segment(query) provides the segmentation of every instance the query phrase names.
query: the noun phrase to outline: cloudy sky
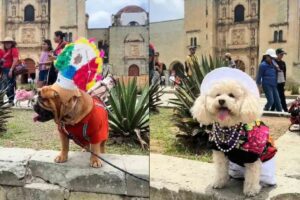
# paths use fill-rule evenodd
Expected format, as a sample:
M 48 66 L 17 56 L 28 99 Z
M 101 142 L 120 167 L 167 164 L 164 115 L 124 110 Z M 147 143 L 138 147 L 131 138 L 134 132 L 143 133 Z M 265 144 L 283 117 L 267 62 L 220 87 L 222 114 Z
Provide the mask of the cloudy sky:
M 183 6 L 183 0 L 108 0 L 86 0 L 86 12 L 90 15 L 89 24 L 89 28 L 105 28 L 111 25 L 111 15 L 116 13 L 122 8 L 128 5 L 135 5 L 139 6 L 143 8 L 148 12 L 150 12 L 150 22 L 175 19 L 183 18 L 184 9 Z

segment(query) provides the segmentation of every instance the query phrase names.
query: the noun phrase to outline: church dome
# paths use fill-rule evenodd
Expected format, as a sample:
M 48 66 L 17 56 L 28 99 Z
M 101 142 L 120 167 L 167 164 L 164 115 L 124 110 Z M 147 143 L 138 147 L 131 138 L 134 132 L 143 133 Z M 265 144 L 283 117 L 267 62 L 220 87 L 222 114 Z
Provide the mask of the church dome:
M 138 6 L 132 5 L 128 5 L 130 6 L 127 6 L 121 9 L 117 12 L 116 16 L 119 16 L 123 14 L 124 13 L 139 13 L 146 12 L 144 9 Z

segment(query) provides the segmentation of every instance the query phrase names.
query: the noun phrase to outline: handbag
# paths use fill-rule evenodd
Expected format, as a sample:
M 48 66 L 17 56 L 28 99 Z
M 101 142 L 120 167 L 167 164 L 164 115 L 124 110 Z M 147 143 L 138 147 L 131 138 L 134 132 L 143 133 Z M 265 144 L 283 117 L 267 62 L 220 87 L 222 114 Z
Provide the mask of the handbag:
M 28 70 L 26 64 L 25 64 L 20 61 L 19 60 L 19 64 L 15 67 L 13 72 L 14 76 L 22 75 L 23 74 L 27 74 L 28 72 Z

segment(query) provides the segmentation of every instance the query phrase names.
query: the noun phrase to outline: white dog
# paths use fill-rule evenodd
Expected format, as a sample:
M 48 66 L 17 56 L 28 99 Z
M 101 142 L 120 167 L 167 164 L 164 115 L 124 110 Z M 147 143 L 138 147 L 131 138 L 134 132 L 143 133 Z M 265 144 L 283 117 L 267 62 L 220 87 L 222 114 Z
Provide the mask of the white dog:
M 223 188 L 229 180 L 229 161 L 233 162 L 245 167 L 245 171 L 244 194 L 248 196 L 253 196 L 259 193 L 260 189 L 260 178 L 262 161 L 268 160 L 273 157 L 276 151 L 275 147 L 271 154 L 261 159 L 260 154 L 270 154 L 262 151 L 266 145 L 272 146 L 268 142 L 268 128 L 263 123 L 260 125 L 254 125 L 256 131 L 252 131 L 247 132 L 247 124 L 254 122 L 261 117 L 262 111 L 259 100 L 259 93 L 256 85 L 252 78 L 240 70 L 224 67 L 210 72 L 204 79 L 201 85 L 201 94 L 196 100 L 191 110 L 192 115 L 202 124 L 206 125 L 213 124 L 213 129 L 210 135 L 210 139 L 213 143 L 214 147 L 213 154 L 213 158 L 216 168 L 216 177 L 213 188 Z M 256 143 L 260 145 L 255 146 Z

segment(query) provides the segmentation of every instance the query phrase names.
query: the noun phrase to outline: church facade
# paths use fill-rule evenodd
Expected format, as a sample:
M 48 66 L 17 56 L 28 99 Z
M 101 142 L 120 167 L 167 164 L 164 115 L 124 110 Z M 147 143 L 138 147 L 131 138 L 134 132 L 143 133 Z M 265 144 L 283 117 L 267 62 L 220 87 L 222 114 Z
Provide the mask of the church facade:
M 109 28 L 95 29 L 89 29 L 88 32 L 89 37 L 95 38 L 98 43 L 98 47 L 101 49 L 105 49 L 108 59 L 108 63 L 112 66 L 112 70 L 115 75 L 120 76 L 140 76 L 148 74 L 148 66 L 149 52 L 148 48 L 149 44 L 149 16 L 147 12 L 142 8 L 134 5 L 130 5 L 123 8 L 116 13 L 117 14 L 112 15 L 112 24 Z
M 284 59 L 287 64 L 287 75 L 295 81 L 299 81 L 300 73 L 300 31 L 299 26 L 300 20 L 300 1 L 298 0 L 229 0 L 184 0 L 184 19 L 152 23 L 150 25 L 150 35 L 151 41 L 160 53 L 160 60 L 168 65 L 171 70 L 174 66 L 183 65 L 188 51 L 188 46 L 195 45 L 198 47 L 197 54 L 200 59 L 202 55 L 220 56 L 224 56 L 227 51 L 231 54 L 238 67 L 250 75 L 254 78 L 257 72 L 259 64 L 264 52 L 269 48 L 282 48 L 288 53 Z M 174 41 L 165 43 L 163 39 L 166 32 L 172 33 L 170 39 Z M 170 53 L 176 49 L 175 53 L 178 57 L 174 58 Z M 169 29 L 161 31 L 162 25 Z
M 43 39 L 51 39 L 54 49 L 56 45 L 53 40 L 55 31 L 60 30 L 66 34 L 65 40 L 70 42 L 79 37 L 95 38 L 98 47 L 106 52 L 105 62 L 109 62 L 115 75 L 128 76 L 138 76 L 148 74 L 148 51 L 149 41 L 148 14 L 143 8 L 136 6 L 126 6 L 112 16 L 112 24 L 110 27 L 97 29 L 88 29 L 88 21 L 89 17 L 86 13 L 85 4 L 87 0 L 0 0 L 0 40 L 2 40 L 7 36 L 12 37 L 17 43 L 20 53 L 20 59 L 24 60 L 30 70 L 30 73 L 35 73 L 35 66 L 39 59 Z
M 66 34 L 66 40 L 71 41 L 75 38 L 83 36 L 83 37 L 87 37 L 87 17 L 85 13 L 85 0 L 66 0 L 62 1 L 58 0 L 0 0 L 0 39 L 2 40 L 7 36 L 12 37 L 17 42 L 17 46 L 20 52 L 20 59 L 24 60 L 30 69 L 31 73 L 34 73 L 36 62 L 38 62 L 41 49 L 42 41 L 45 39 L 51 39 L 54 47 L 56 46 L 53 40 L 55 31 L 60 30 Z

